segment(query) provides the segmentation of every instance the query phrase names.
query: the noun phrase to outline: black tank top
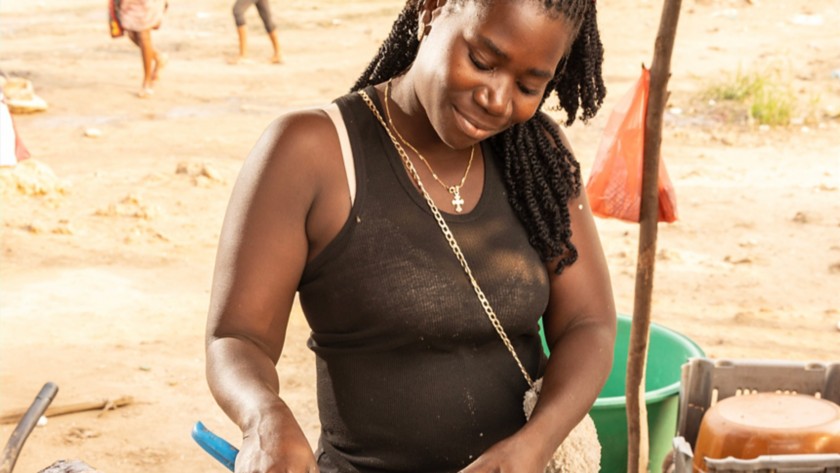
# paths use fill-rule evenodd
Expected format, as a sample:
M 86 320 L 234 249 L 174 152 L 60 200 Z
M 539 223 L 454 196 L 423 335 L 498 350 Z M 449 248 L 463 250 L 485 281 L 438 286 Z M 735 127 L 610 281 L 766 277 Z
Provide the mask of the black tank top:
M 307 265 L 299 289 L 301 305 L 312 331 L 308 344 L 316 355 L 318 408 L 322 426 L 318 461 L 322 472 L 455 472 L 467 465 L 490 446 L 517 431 L 525 422 L 521 401 L 528 386 L 513 359 L 489 321 L 463 271 L 421 195 L 412 184 L 389 137 L 358 94 L 350 94 L 337 100 L 349 134 L 355 164 L 357 191 L 348 221 L 327 248 Z M 538 331 L 538 321 L 548 305 L 548 270 L 528 241 L 527 234 L 508 203 L 505 187 L 489 146 L 481 144 L 485 159 L 484 189 L 479 202 L 470 213 L 444 216 L 481 286 L 531 377 L 540 376 L 545 362 Z M 374 90 L 368 87 L 367 92 L 382 110 Z

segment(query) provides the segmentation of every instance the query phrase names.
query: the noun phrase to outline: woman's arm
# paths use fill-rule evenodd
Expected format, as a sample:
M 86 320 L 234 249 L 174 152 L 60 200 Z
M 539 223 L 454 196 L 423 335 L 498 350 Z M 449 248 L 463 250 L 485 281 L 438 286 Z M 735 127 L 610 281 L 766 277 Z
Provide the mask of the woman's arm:
M 572 242 L 578 250 L 578 260 L 559 275 L 554 274 L 555 262 L 548 264 L 551 289 L 548 309 L 543 319 L 546 339 L 551 353 L 544 377 L 539 401 L 525 430 L 534 429 L 548 449 L 548 457 L 591 408 L 606 381 L 612 366 L 616 327 L 616 314 L 607 265 L 586 196 L 582 189 L 580 196 L 569 203 L 572 225 Z
M 243 443 L 237 462 L 237 472 L 268 471 L 272 468 L 294 472 L 316 471 L 315 460 L 308 442 L 289 409 L 278 395 L 279 381 L 275 367 L 282 351 L 291 309 L 304 266 L 311 255 L 313 243 L 322 239 L 324 223 L 311 219 L 335 191 L 329 159 L 338 148 L 337 137 L 334 143 L 329 140 L 331 124 L 320 112 L 304 112 L 278 119 L 264 132 L 244 164 L 233 190 L 220 237 L 207 324 L 206 347 L 208 384 L 218 404 L 243 432 Z M 349 212 L 349 199 L 337 208 Z
M 542 472 L 556 449 L 588 412 L 606 381 L 612 365 L 616 328 L 616 314 L 608 269 L 592 214 L 584 190 L 568 202 L 572 235 L 571 240 L 578 252 L 577 261 L 565 268 L 561 274 L 555 274 L 558 258 L 546 264 L 550 285 L 549 307 L 543 317 L 545 335 L 551 353 L 548 361 L 538 402 L 530 419 L 520 431 L 496 445 L 463 472 Z M 572 150 L 558 126 L 557 130 L 565 148 Z
M 573 242 L 578 251 L 578 260 L 559 275 L 555 275 L 556 260 L 546 265 L 550 278 L 550 296 L 548 309 L 543 319 L 546 338 L 551 351 L 538 402 L 530 419 L 516 434 L 495 445 L 461 473 L 505 472 L 516 473 L 542 473 L 555 450 L 588 412 L 606 381 L 612 365 L 614 343 L 616 332 L 616 316 L 608 271 L 592 216 L 583 190 L 581 196 L 568 203 L 572 218 Z
M 579 253 L 577 260 L 558 275 L 555 271 L 557 261 L 550 261 L 547 266 L 550 283 L 549 307 L 543 317 L 544 331 L 550 352 L 539 400 L 530 420 L 522 432 L 523 436 L 538 435 L 547 451 L 543 452 L 547 459 L 591 408 L 606 381 L 612 366 L 616 329 L 616 312 L 607 263 L 586 194 L 582 187 L 579 195 L 568 202 L 572 236 L 571 241 Z M 556 129 L 562 145 L 568 150 L 573 150 L 559 125 Z

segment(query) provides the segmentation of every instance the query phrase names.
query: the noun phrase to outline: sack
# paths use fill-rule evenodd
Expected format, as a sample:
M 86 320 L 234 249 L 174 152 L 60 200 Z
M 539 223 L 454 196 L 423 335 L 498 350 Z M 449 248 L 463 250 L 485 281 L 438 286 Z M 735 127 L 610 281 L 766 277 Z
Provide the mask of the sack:
M 588 413 L 570 433 L 554 453 L 552 458 L 544 471 L 546 473 L 600 473 L 601 447 L 594 422 Z M 530 419 L 531 414 L 537 402 L 542 383 L 542 378 L 535 381 L 534 386 L 526 392 L 523 403 L 526 419 Z
M 641 76 L 634 86 L 620 99 L 608 120 L 600 146 L 594 161 L 590 177 L 586 185 L 586 191 L 594 215 L 607 218 L 612 217 L 631 222 L 639 222 L 642 184 L 645 123 L 649 90 L 649 71 L 643 65 Z M 664 161 L 660 158 L 658 173 L 659 207 L 658 218 L 660 222 L 673 222 L 678 218 L 675 191 L 667 173 Z
M 108 23 L 111 37 L 115 38 L 123 36 L 124 32 L 118 16 L 119 8 L 119 4 L 120 0 L 109 0 L 109 14 Z

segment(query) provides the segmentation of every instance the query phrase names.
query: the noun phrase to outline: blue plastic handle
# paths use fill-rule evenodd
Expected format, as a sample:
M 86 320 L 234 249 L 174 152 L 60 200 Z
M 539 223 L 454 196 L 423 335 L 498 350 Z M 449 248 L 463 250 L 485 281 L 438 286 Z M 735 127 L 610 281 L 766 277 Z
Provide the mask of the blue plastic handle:
M 206 428 L 202 422 L 198 421 L 193 428 L 191 435 L 198 445 L 232 472 L 234 471 L 235 461 L 239 451 L 228 442 Z

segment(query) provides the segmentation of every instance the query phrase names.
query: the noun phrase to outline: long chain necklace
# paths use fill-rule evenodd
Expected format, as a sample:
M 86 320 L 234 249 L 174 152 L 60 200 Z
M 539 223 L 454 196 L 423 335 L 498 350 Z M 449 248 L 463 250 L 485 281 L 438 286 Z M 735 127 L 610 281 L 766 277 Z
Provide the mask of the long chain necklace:
M 362 99 L 385 130 L 400 156 L 404 166 L 415 181 L 422 195 L 430 209 L 442 232 L 466 274 L 485 312 L 493 326 L 517 364 L 526 381 L 532 389 L 536 388 L 534 382 L 516 353 L 511 342 L 493 309 L 474 276 L 451 230 L 423 184 L 415 167 L 395 135 L 388 126 L 371 99 L 364 90 L 357 91 Z
M 474 158 L 475 144 L 471 148 L 470 155 L 466 169 L 462 178 L 458 184 L 450 186 L 443 182 L 435 172 L 430 164 L 414 146 L 403 137 L 394 125 L 390 112 L 389 101 L 390 103 L 390 95 L 391 79 L 386 83 L 385 92 L 385 110 L 389 125 L 401 142 L 410 148 L 426 166 L 435 180 L 454 197 L 451 202 L 454 207 L 455 211 L 459 213 L 463 211 L 463 205 L 465 202 L 462 197 L 460 192 L 462 187 L 465 183 Z

